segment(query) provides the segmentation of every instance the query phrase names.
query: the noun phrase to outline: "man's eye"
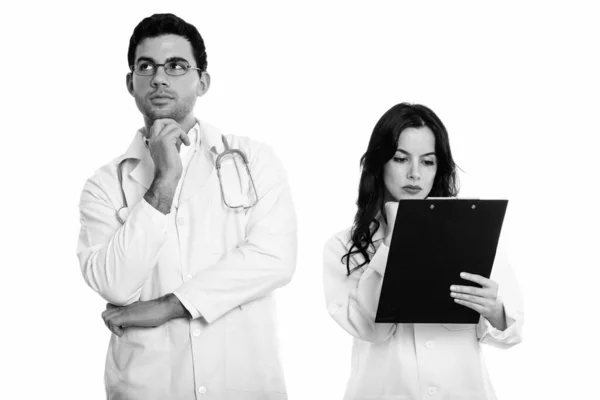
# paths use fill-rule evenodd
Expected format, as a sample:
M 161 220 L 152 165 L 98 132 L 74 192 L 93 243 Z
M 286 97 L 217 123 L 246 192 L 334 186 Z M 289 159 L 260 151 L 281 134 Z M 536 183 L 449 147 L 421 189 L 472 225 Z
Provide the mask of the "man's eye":
M 181 62 L 170 62 L 165 66 L 169 69 L 175 71 L 183 71 L 187 69 L 187 65 Z
M 138 64 L 138 70 L 143 71 L 151 71 L 155 68 L 153 64 L 145 62 Z

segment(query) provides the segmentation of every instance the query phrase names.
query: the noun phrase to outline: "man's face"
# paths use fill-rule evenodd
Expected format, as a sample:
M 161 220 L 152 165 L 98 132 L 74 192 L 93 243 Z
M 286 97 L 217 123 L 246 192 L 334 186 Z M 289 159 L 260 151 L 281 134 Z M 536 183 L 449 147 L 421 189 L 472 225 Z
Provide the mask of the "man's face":
M 128 90 L 135 99 L 138 108 L 147 120 L 152 121 L 163 118 L 169 118 L 181 123 L 185 120 L 193 119 L 193 110 L 197 98 L 205 93 L 208 88 L 209 78 L 206 72 L 201 79 L 197 70 L 189 68 L 186 74 L 178 76 L 167 75 L 163 66 L 157 68 L 155 74 L 151 76 L 141 76 L 135 73 L 128 74 L 127 81 Z M 191 44 L 184 38 L 177 35 L 169 34 L 152 38 L 145 38 L 136 48 L 134 64 L 140 61 L 147 61 L 155 64 L 162 64 L 171 60 L 185 60 L 190 66 L 197 67 Z

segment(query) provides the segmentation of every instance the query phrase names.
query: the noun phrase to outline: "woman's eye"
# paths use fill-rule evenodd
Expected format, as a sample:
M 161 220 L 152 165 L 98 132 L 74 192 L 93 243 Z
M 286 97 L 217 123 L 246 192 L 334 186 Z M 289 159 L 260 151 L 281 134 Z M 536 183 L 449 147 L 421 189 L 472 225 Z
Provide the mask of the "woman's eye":
M 403 163 L 407 161 L 407 158 L 403 157 L 395 157 L 393 158 L 395 162 Z
M 436 163 L 432 160 L 424 160 L 423 163 L 428 166 L 434 166 L 435 164 Z

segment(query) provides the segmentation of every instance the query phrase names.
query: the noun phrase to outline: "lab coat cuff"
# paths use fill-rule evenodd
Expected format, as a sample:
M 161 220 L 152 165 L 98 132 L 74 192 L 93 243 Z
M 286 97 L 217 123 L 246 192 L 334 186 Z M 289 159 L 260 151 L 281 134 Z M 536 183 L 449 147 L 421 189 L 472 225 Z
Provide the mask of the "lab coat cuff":
M 141 208 L 143 212 L 147 217 L 151 224 L 162 232 L 166 234 L 167 230 L 167 226 L 168 216 L 162 213 L 153 207 L 143 198 L 140 203 L 141 203 Z
M 491 342 L 509 344 L 515 341 L 515 338 L 520 338 L 519 325 L 517 322 L 518 317 L 512 307 L 503 302 L 505 317 L 506 329 L 500 330 L 494 327 L 487 319 L 482 316 L 481 315 L 479 323 L 477 326 L 477 335 L 482 343 Z
M 177 292 L 173 292 L 173 293 L 179 300 L 184 307 L 190 314 L 192 318 L 192 319 L 196 319 L 202 317 L 201 313 L 197 310 L 197 308 L 192 305 L 184 296 Z
M 218 319 L 223 313 L 219 311 L 219 307 L 215 304 L 211 304 L 211 299 L 202 295 L 192 281 L 185 283 L 177 289 L 177 293 L 189 303 L 208 323 L 211 323 Z
M 383 243 L 381 244 L 373 256 L 369 263 L 369 267 L 378 273 L 383 277 L 385 272 L 389 251 L 389 247 Z

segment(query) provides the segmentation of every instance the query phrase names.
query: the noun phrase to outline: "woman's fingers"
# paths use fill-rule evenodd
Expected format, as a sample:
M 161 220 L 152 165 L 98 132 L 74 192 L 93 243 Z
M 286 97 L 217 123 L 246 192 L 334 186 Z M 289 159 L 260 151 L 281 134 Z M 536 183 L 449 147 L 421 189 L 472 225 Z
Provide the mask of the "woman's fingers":
M 494 300 L 488 297 L 483 297 L 475 295 L 464 294 L 464 293 L 451 292 L 451 296 L 456 299 L 461 300 L 467 301 L 473 303 L 478 304 L 485 307 L 491 307 L 493 304 Z
M 461 272 L 460 275 L 461 278 L 477 283 L 483 287 L 486 288 L 492 288 L 496 287 L 497 289 L 497 284 L 496 282 L 492 280 L 476 274 L 473 274 L 465 272 Z
M 489 297 L 491 293 L 490 294 L 490 289 L 488 289 L 478 288 L 473 286 L 451 285 L 450 289 L 452 293 L 461 293 L 474 295 L 484 297 Z
M 459 304 L 465 306 L 474 310 L 480 314 L 485 316 L 486 312 L 487 314 L 487 309 L 483 306 L 477 303 L 472 302 L 470 301 L 459 299 L 455 299 L 454 301 Z

